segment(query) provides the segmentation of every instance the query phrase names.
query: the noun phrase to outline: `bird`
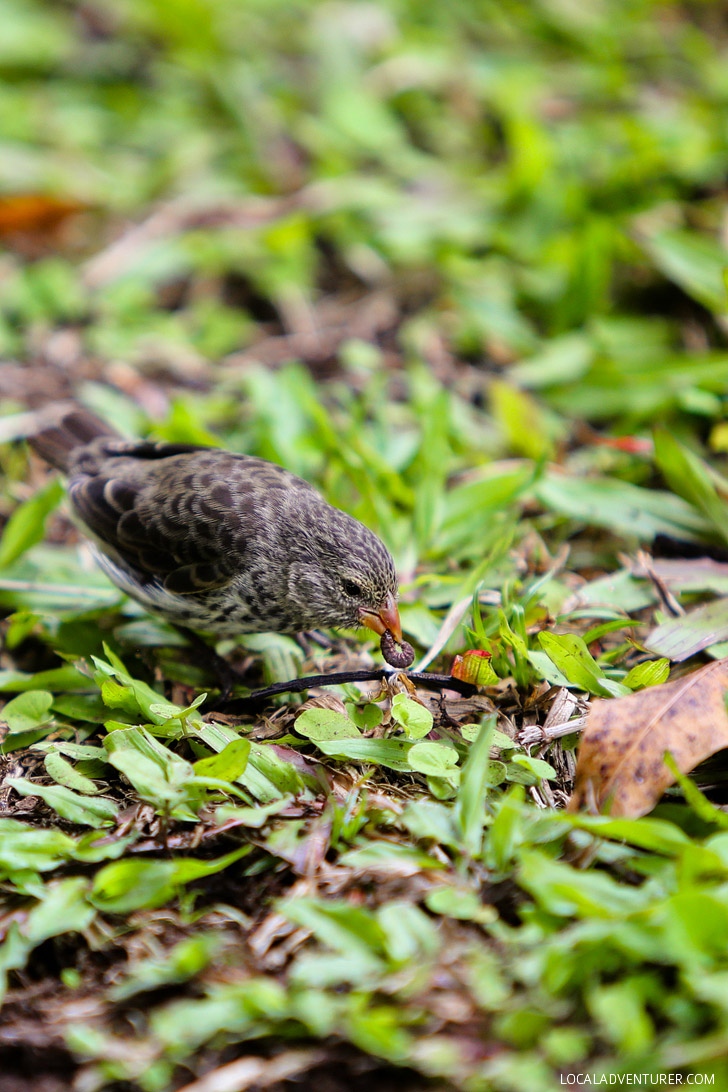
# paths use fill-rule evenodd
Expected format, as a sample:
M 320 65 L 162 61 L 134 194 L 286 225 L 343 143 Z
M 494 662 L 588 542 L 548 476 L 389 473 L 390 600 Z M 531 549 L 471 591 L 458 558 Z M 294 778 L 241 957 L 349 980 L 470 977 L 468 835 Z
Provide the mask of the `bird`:
M 393 557 L 378 536 L 355 518 L 329 504 L 312 485 L 283 467 L 258 457 L 203 445 L 123 438 L 112 426 L 78 403 L 52 405 L 29 443 L 45 461 L 65 474 L 72 516 L 90 542 L 98 564 L 119 589 L 151 612 L 183 629 L 223 636 L 261 632 L 294 633 L 321 628 L 368 628 L 383 639 L 382 650 L 390 663 L 412 662 L 414 654 L 403 638 L 397 602 L 398 584 Z

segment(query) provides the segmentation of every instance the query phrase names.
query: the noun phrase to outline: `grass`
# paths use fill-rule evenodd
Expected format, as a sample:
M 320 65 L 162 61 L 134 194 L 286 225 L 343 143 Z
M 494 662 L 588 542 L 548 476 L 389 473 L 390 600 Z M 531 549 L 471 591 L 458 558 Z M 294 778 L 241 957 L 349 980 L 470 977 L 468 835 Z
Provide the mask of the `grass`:
M 329 1089 L 550 1090 L 580 1075 L 616 1080 L 636 1072 L 726 1085 L 728 854 L 721 755 L 697 779 L 639 820 L 566 812 L 583 714 L 591 698 L 613 699 L 725 654 L 716 634 L 726 623 L 726 328 L 727 32 L 718 5 L 615 0 L 580 6 L 485 2 L 298 3 L 294 0 L 118 0 L 81 4 L 0 0 L 0 391 L 0 607 L 3 611 L 0 890 L 3 1079 L 51 1092 L 195 1090 L 288 1086 L 295 1079 Z M 19 440 L 26 409 L 72 393 L 132 434 L 221 444 L 285 464 L 385 538 L 401 571 L 403 629 L 421 655 L 436 644 L 433 670 L 449 670 L 455 656 L 485 649 L 494 674 L 475 698 L 394 695 L 348 685 L 239 716 L 203 715 L 198 698 L 216 683 L 178 636 L 119 595 L 94 568 L 61 503 L 62 489 Z M 332 635 L 329 647 L 268 635 L 220 643 L 253 687 L 298 675 L 377 661 L 365 635 Z M 637 550 L 680 560 L 667 583 L 690 622 L 677 620 Z

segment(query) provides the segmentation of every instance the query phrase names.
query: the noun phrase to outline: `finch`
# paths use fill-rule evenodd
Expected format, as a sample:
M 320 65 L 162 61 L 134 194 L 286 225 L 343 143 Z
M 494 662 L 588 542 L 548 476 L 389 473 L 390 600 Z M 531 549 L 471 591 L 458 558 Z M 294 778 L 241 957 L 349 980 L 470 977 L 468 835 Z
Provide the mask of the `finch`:
M 150 611 L 175 624 L 221 636 L 261 632 L 294 633 L 321 627 L 354 628 L 363 625 L 385 638 L 384 651 L 398 667 L 411 663 L 414 655 L 403 639 L 397 605 L 397 578 L 392 556 L 378 537 L 358 521 L 326 502 L 313 486 L 280 466 L 256 457 L 203 446 L 125 439 L 97 416 L 76 404 L 62 404 L 51 409 L 47 425 L 28 441 L 44 459 L 67 475 L 69 500 L 75 520 L 92 543 L 98 563 L 115 585 Z M 392 639 L 404 647 L 392 650 Z

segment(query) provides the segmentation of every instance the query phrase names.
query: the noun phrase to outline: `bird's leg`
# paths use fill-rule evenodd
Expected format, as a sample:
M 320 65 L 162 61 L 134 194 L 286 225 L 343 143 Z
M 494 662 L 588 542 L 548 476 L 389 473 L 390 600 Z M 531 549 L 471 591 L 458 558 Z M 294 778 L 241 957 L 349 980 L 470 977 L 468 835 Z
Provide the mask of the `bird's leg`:
M 304 633 L 303 636 L 307 637 L 312 643 L 323 649 L 327 650 L 332 648 L 334 643 L 327 635 L 319 630 L 309 630 Z
M 310 630 L 296 633 L 296 640 L 303 650 L 306 656 L 309 657 L 313 654 L 314 646 L 327 650 L 332 648 L 334 642 L 319 630 Z
M 214 676 L 220 689 L 220 694 L 216 704 L 225 703 L 231 696 L 236 684 L 241 679 L 241 675 L 228 662 L 224 657 L 220 656 L 210 644 L 195 631 L 181 625 L 174 625 L 175 629 L 180 633 L 199 655 L 203 665 L 207 667 Z

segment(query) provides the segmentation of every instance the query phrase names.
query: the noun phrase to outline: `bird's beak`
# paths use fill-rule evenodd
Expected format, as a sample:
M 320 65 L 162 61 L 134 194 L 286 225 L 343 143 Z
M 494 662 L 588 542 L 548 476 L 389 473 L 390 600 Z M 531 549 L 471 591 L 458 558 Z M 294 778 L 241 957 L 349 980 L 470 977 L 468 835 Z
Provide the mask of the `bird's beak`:
M 393 596 L 390 592 L 387 596 L 378 613 L 360 608 L 359 615 L 362 624 L 380 635 L 389 630 L 397 643 L 401 644 L 403 639 L 401 625 L 397 605 Z

